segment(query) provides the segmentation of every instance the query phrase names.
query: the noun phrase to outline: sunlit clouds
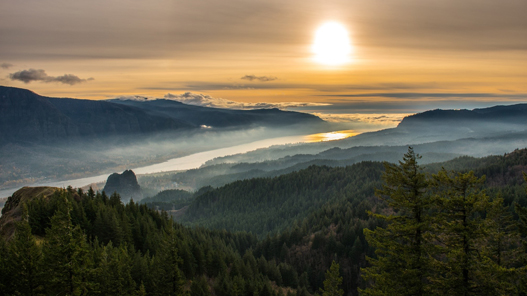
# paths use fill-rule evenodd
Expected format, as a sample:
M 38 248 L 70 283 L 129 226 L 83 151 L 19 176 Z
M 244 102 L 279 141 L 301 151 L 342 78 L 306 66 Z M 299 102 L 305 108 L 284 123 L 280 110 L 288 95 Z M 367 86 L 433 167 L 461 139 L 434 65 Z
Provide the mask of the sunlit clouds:
M 305 102 L 279 102 L 275 103 L 263 102 L 252 103 L 244 102 L 239 102 L 197 93 L 186 92 L 181 94 L 175 94 L 169 93 L 160 98 L 141 96 L 137 95 L 125 96 L 121 96 L 114 98 L 120 100 L 149 101 L 162 99 L 178 101 L 185 104 L 197 106 L 217 108 L 238 109 L 265 109 L 276 108 L 280 109 L 304 107 L 314 107 L 327 106 L 331 105 L 327 103 Z
M 336 114 L 314 113 L 319 117 L 325 120 L 330 122 L 349 123 L 365 123 L 379 125 L 383 125 L 387 127 L 394 127 L 405 117 L 412 114 L 402 113 L 398 113 L 392 114 L 388 113 L 384 114 Z
M 148 2 L 134 1 L 125 4 L 117 0 L 70 1 L 44 0 L 5 0 L 0 11 L 0 85 L 28 88 L 42 95 L 88 99 L 107 99 L 123 95 L 159 98 L 167 94 L 203 94 L 197 104 L 208 106 L 235 106 L 239 108 L 258 106 L 282 106 L 294 102 L 314 104 L 338 102 L 361 109 L 339 110 L 348 113 L 392 113 L 415 112 L 436 108 L 469 108 L 489 106 L 496 103 L 522 102 L 527 100 L 527 39 L 527 1 L 503 0 L 457 1 L 453 0 L 431 1 L 398 0 L 386 1 L 253 0 L 157 1 L 155 6 Z M 467 96 L 462 94 L 495 94 L 494 98 Z M 207 103 L 206 96 L 226 100 Z M 46 75 L 33 71 L 29 69 L 45 69 Z M 438 95 L 420 97 L 409 93 Z

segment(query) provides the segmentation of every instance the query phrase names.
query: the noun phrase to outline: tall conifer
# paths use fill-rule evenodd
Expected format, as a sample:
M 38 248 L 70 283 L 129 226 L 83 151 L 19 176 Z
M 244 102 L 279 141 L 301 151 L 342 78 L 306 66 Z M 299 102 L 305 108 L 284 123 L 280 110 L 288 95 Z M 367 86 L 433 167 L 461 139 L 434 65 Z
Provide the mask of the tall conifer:
M 340 275 L 340 268 L 339 264 L 333 261 L 331 265 L 329 270 L 326 271 L 325 279 L 323 283 L 325 289 L 321 290 L 322 296 L 342 296 L 345 290 L 341 289 L 342 282 L 342 278 Z
M 23 295 L 36 295 L 41 289 L 42 278 L 40 273 L 42 260 L 42 254 L 40 248 L 37 246 L 36 241 L 31 232 L 27 217 L 27 209 L 24 204 L 23 216 L 22 220 L 17 223 L 14 238 L 10 245 L 8 265 L 7 268 L 13 280 L 9 283 L 15 291 Z
M 90 284 L 88 280 L 89 268 L 89 246 L 87 245 L 86 238 L 79 226 L 75 227 L 73 226 L 70 215 L 71 207 L 66 195 L 61 196 L 63 202 L 55 214 L 51 219 L 51 228 L 47 229 L 46 234 L 46 240 L 43 248 L 44 262 L 47 272 L 47 277 L 48 286 L 46 290 L 50 293 L 65 295 L 83 295 L 88 291 Z
M 486 248 L 485 237 L 489 234 L 488 225 L 484 220 L 485 211 L 490 209 L 489 197 L 477 187 L 484 182 L 485 177 L 477 178 L 473 172 L 465 173 L 450 173 L 443 169 L 438 174 L 434 175 L 435 187 L 438 191 L 437 198 L 438 213 L 434 228 L 436 243 L 441 250 L 440 254 L 434 262 L 434 267 L 437 271 L 434 281 L 434 286 L 436 294 L 451 295 L 497 295 L 495 290 L 489 287 L 486 276 L 491 276 L 483 270 L 489 270 L 486 265 L 490 264 L 490 258 L 484 258 L 485 254 L 481 251 Z
M 376 258 L 367 258 L 372 266 L 361 269 L 363 278 L 370 286 L 364 290 L 360 290 L 362 295 L 428 295 L 429 255 L 430 245 L 426 238 L 426 234 L 429 230 L 430 218 L 428 214 L 431 204 L 431 198 L 427 191 L 428 181 L 417 161 L 421 157 L 410 147 L 398 165 L 385 163 L 385 172 L 383 176 L 384 186 L 376 193 L 381 199 L 385 200 L 391 211 L 385 214 L 375 213 L 369 214 L 386 222 L 387 228 L 378 227 L 374 230 L 365 229 L 364 231 L 369 244 L 376 248 Z

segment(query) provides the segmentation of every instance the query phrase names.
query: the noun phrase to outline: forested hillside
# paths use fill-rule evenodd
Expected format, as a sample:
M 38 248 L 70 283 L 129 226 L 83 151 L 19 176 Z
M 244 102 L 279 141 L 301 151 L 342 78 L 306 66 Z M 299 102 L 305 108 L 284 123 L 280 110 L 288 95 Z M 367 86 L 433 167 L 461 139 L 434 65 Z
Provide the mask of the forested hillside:
M 182 220 L 190 229 L 172 221 L 166 212 L 159 212 L 133 202 L 123 205 L 118 196 L 70 189 L 16 203 L 20 221 L 14 236 L 5 234 L 1 244 L 2 252 L 0 271 L 4 291 L 9 295 L 19 292 L 26 293 L 100 294 L 161 295 L 184 293 L 192 295 L 304 295 L 324 294 L 321 289 L 342 290 L 344 295 L 376 295 L 384 290 L 389 295 L 519 295 L 525 294 L 527 251 L 527 201 L 522 171 L 527 167 L 527 150 L 518 150 L 505 155 L 481 158 L 461 157 L 448 162 L 420 166 L 407 155 L 398 165 L 364 162 L 345 167 L 312 166 L 303 170 L 277 177 L 238 181 L 217 189 L 207 188 L 193 194 L 183 191 L 166 191 L 144 202 L 153 207 L 189 205 Z M 459 227 L 456 205 L 463 205 L 469 225 Z M 423 209 L 420 213 L 427 223 L 419 222 L 413 214 L 416 203 Z M 459 184 L 466 184 L 467 201 L 460 203 Z M 470 242 L 468 251 L 458 244 L 465 239 Z M 401 292 L 406 287 L 416 287 L 416 293 Z M 57 258 L 71 259 L 72 266 Z M 418 274 L 423 285 L 414 284 Z M 420 237 L 419 249 L 413 238 Z M 7 202 L 11 213 L 14 203 Z M 418 265 L 425 261 L 415 258 L 426 258 L 426 265 Z M 450 168 L 461 173 L 449 173 Z M 331 281 L 337 288 L 328 286 Z
M 196 225 L 217 229 L 227 229 L 233 231 L 249 231 L 257 235 L 262 236 L 271 233 L 276 233 L 292 225 L 294 221 L 302 219 L 325 204 L 345 199 L 352 201 L 363 200 L 373 195 L 374 189 L 380 185 L 380 178 L 383 168 L 382 163 L 364 162 L 353 166 L 333 168 L 322 166 L 312 166 L 304 170 L 273 178 L 260 178 L 234 182 L 199 196 L 192 202 L 181 221 Z
M 107 196 L 99 193 L 57 189 L 54 194 L 46 198 L 36 197 L 21 205 L 23 214 L 12 238 L 7 235 L 0 240 L 0 289 L 4 295 L 180 295 L 186 293 L 193 295 L 283 295 L 298 288 L 276 280 L 293 271 L 291 266 L 255 257 L 250 249 L 258 243 L 255 237 L 246 233 L 232 233 L 224 231 L 212 231 L 201 228 L 189 229 L 173 223 L 165 213 L 160 213 L 133 202 L 123 206 L 118 195 Z
M 192 203 L 182 221 L 195 225 L 232 230 L 247 230 L 259 235 L 270 235 L 261 242 L 255 252 L 269 259 L 284 261 L 294 266 L 299 273 L 314 287 L 321 287 L 326 271 L 334 259 L 338 258 L 343 278 L 343 286 L 346 294 L 356 295 L 358 287 L 366 285 L 360 278 L 360 268 L 367 266 L 366 256 L 374 256 L 374 249 L 368 243 L 363 233 L 363 229 L 373 229 L 387 224 L 378 219 L 368 216 L 367 211 L 382 211 L 387 205 L 373 193 L 382 186 L 381 176 L 384 169 L 380 163 L 364 162 L 344 168 L 313 167 L 294 173 L 273 178 L 263 178 L 235 182 L 200 196 Z M 482 158 L 462 157 L 447 162 L 431 164 L 423 166 L 427 175 L 435 174 L 443 168 L 464 172 L 473 170 L 478 177 L 487 175 L 484 186 L 492 199 L 501 194 L 504 205 L 510 213 L 514 213 L 514 204 L 526 207 L 527 203 L 522 172 L 527 166 L 527 150 L 523 149 L 501 156 L 490 156 Z M 313 206 L 304 211 L 295 212 L 296 209 L 303 209 L 301 201 L 305 198 Z M 284 231 L 279 231 L 279 225 L 291 225 Z M 271 235 L 277 231 L 279 235 Z

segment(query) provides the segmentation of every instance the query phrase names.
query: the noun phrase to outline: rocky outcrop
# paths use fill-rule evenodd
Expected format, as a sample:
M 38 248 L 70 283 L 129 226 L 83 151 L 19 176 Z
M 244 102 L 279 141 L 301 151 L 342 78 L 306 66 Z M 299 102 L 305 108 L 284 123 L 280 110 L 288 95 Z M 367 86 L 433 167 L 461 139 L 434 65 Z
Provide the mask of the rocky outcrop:
M 131 170 L 125 170 L 122 174 L 114 173 L 109 176 L 106 182 L 105 186 L 103 190 L 108 196 L 116 192 L 120 195 L 123 202 L 126 202 L 133 198 L 135 201 L 142 199 L 142 194 L 135 173 Z
M 52 187 L 23 187 L 14 193 L 7 200 L 2 210 L 2 215 L 0 218 L 0 235 L 7 238 L 10 238 L 14 232 L 16 222 L 20 221 L 22 216 L 22 204 L 26 203 L 33 198 L 42 197 L 46 198 L 52 195 L 57 191 L 63 189 Z

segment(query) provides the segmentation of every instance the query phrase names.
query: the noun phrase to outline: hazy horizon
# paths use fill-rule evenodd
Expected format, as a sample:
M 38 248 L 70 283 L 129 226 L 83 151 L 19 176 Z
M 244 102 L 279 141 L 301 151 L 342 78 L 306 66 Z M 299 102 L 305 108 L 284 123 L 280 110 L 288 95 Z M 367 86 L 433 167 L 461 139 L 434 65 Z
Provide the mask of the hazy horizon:
M 96 100 L 127 96 L 164 97 L 169 96 L 196 99 L 196 104 L 250 108 L 261 105 L 318 114 L 328 120 L 354 122 L 358 120 L 354 114 L 410 114 L 436 108 L 456 109 L 486 107 L 527 101 L 527 19 L 523 16 L 527 8 L 527 2 L 521 0 L 462 2 L 452 0 L 429 2 L 411 0 L 381 1 L 224 1 L 210 0 L 195 2 L 158 1 L 154 3 L 111 1 L 70 2 L 58 0 L 20 1 L 4 0 L 0 14 L 0 84 L 30 89 L 42 95 Z M 336 25 L 326 31 L 328 23 Z

